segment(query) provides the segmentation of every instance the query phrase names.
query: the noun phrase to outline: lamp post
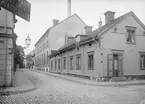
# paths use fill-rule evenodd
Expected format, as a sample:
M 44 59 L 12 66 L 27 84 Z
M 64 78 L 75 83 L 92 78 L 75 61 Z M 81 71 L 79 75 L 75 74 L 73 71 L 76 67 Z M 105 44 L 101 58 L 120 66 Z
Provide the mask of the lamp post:
M 31 40 L 29 36 L 29 33 L 27 37 L 25 40 L 26 47 L 24 47 L 24 49 L 28 48 L 30 46 Z M 26 68 L 27 64 L 26 66 L 27 63 L 28 64 L 28 62 L 26 63 L 26 61 L 25 61 L 25 66 Z M 25 58 L 25 59 L 26 60 L 27 60 L 26 57 Z
M 29 36 L 29 34 L 25 40 L 25 43 L 27 48 L 30 46 L 31 40 Z

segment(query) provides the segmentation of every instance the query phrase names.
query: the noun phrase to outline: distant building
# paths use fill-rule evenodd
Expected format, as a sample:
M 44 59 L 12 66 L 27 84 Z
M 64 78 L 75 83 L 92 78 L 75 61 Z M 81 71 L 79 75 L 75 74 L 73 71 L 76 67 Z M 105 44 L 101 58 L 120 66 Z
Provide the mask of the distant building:
M 76 34 L 75 41 L 68 42 L 68 43 L 49 56 L 50 60 L 50 72 L 68 73 L 73 74 L 94 77 L 113 77 L 130 76 L 134 75 L 135 76 L 144 76 L 145 78 L 145 26 L 132 11 L 121 16 L 117 18 L 114 18 L 114 16 L 115 12 L 109 11 L 103 14 L 105 14 L 105 25 L 102 26 L 102 22 L 100 21 L 99 20 L 99 25 L 97 29 L 93 31 L 91 26 L 86 26 L 85 29 L 85 35 L 83 34 Z
M 36 69 L 49 70 L 49 61 L 48 57 L 49 55 L 60 47 L 64 45 L 65 44 L 67 44 L 67 42 L 65 42 L 65 41 L 68 36 L 72 36 L 73 37 L 77 34 L 84 34 L 85 32 L 84 27 L 87 25 L 78 17 L 79 16 L 75 14 L 71 16 L 60 22 L 58 21 L 60 20 L 54 19 L 53 22 L 53 26 L 49 28 L 37 42 L 35 45 L 35 67 Z
M 13 72 L 15 67 L 14 66 L 14 51 L 15 53 L 14 49 L 16 44 L 15 45 L 16 39 L 16 34 L 14 34 L 14 22 L 16 22 L 13 14 L 10 12 L 2 8 L 1 7 L 0 14 L 0 86 L 11 86 L 13 78 Z

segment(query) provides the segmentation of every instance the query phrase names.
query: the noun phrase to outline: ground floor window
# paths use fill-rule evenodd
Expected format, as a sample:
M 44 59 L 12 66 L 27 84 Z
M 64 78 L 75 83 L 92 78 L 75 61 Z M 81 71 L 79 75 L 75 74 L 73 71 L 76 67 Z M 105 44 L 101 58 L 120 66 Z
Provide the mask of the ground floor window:
M 76 55 L 76 70 L 80 70 L 81 68 L 81 55 L 79 54 L 80 55 Z
M 144 53 L 140 53 L 140 70 L 145 70 L 145 51 Z
M 55 60 L 55 71 L 57 68 L 57 60 Z
M 63 68 L 66 69 L 66 57 L 64 57 L 63 60 Z
M 95 52 L 89 52 L 88 55 L 88 70 L 93 70 L 94 68 L 94 54 L 93 53 Z
M 73 56 L 70 56 L 70 69 L 73 69 Z
M 51 61 L 51 69 L 53 69 L 53 61 Z
M 58 59 L 58 70 L 60 70 L 60 59 Z

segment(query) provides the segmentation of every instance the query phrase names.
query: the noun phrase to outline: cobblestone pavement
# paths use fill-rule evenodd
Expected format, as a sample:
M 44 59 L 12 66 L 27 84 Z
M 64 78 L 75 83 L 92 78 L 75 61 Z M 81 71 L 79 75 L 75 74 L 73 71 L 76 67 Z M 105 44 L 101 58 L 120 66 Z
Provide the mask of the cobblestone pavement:
M 25 72 L 28 76 L 29 78 L 36 87 L 37 89 L 34 91 L 20 94 L 5 96 L 0 96 L 0 104 L 140 104 L 141 101 L 145 100 L 145 86 L 136 86 L 116 87 L 102 87 L 86 85 L 81 84 L 65 80 L 55 77 L 27 70 Z

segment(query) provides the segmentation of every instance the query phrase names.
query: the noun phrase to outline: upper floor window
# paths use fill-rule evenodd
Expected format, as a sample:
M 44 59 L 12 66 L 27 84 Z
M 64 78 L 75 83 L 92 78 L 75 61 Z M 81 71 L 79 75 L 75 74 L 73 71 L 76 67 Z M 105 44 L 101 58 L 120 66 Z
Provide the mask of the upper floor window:
M 145 53 L 140 53 L 140 70 L 145 70 Z
M 126 43 L 131 44 L 135 44 L 135 33 L 136 27 L 134 27 L 126 26 L 127 34 L 126 39 Z

